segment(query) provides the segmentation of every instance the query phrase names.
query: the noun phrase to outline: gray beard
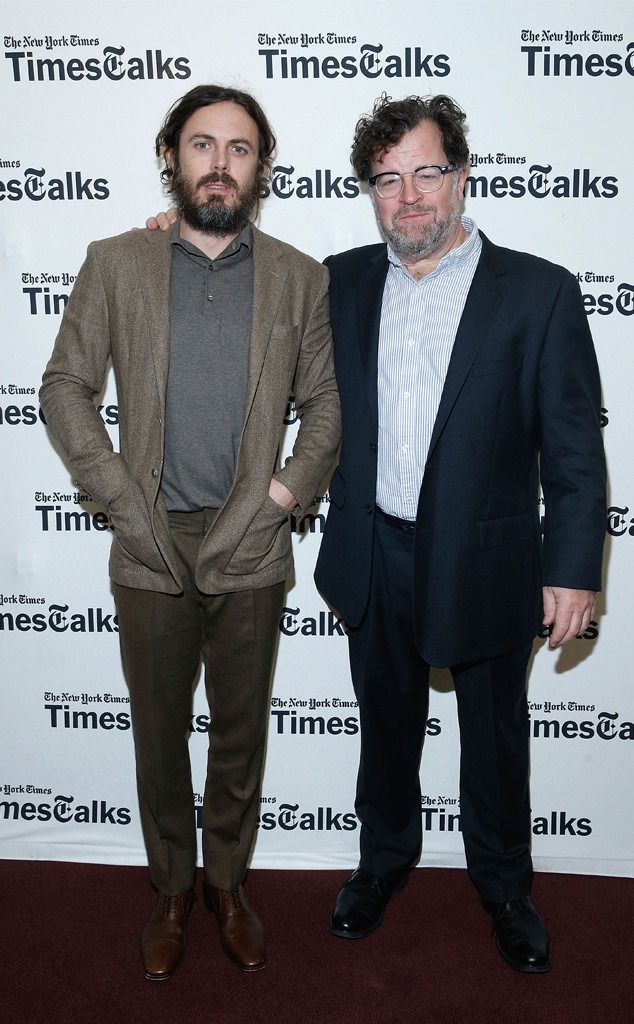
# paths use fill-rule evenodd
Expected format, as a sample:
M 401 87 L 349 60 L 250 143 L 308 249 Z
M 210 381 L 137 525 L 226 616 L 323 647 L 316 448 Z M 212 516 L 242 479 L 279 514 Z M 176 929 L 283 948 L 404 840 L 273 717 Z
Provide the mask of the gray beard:
M 443 221 L 437 222 L 430 226 L 423 237 L 412 237 L 402 232 L 396 227 L 387 228 L 378 220 L 379 229 L 384 241 L 388 243 L 399 258 L 405 263 L 418 261 L 432 256 L 440 251 L 450 240 L 459 222 L 459 214 L 454 217 Z

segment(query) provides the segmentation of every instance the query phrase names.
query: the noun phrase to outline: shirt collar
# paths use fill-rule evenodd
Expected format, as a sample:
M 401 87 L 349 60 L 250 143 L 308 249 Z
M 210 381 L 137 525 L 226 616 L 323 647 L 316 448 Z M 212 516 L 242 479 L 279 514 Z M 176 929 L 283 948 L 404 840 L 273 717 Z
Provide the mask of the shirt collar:
M 240 262 L 251 254 L 253 243 L 253 236 L 250 222 L 248 222 L 242 230 L 213 261 L 194 244 L 181 237 L 180 230 L 180 221 L 177 221 L 172 230 L 171 241 L 172 248 L 177 247 L 193 258 L 203 260 L 207 263 L 212 262 L 216 264 L 220 263 L 224 266 Z

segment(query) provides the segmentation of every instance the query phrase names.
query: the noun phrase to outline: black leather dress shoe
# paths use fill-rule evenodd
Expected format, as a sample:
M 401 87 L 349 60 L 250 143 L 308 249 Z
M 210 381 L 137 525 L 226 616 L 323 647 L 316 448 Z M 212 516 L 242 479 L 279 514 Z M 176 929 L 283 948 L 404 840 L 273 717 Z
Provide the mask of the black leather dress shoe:
M 544 973 L 550 970 L 552 963 L 548 933 L 545 924 L 529 896 L 519 900 L 497 903 L 482 899 L 483 905 L 493 919 L 493 932 L 496 937 L 497 949 L 503 959 L 516 970 L 527 973 Z
M 364 937 L 374 931 L 382 922 L 386 906 L 392 895 L 402 890 L 406 884 L 409 876 L 409 870 L 389 880 L 371 874 L 362 869 L 357 869 L 346 881 L 338 894 L 334 909 L 328 925 L 330 932 L 338 937 L 354 939 Z

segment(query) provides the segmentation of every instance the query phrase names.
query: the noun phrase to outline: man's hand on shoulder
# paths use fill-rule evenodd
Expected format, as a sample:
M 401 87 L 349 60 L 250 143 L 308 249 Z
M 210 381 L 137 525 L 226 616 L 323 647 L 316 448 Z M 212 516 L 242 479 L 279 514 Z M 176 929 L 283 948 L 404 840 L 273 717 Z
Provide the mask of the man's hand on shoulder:
M 156 216 L 150 217 L 146 220 L 146 228 L 153 230 L 159 229 L 164 232 L 169 230 L 170 228 L 179 218 L 178 210 L 175 208 L 171 208 L 166 211 L 159 212 Z
M 549 646 L 554 649 L 559 647 L 580 634 L 585 630 L 593 617 L 595 606 L 595 591 L 545 586 L 543 590 L 544 616 L 543 625 L 553 627 L 549 640 Z

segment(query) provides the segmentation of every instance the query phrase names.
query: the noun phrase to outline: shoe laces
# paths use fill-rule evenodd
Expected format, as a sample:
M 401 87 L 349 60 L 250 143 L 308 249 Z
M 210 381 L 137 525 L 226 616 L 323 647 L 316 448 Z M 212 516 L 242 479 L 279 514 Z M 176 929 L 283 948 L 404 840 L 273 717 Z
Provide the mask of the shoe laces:
M 227 901 L 230 905 L 229 909 L 235 912 L 239 911 L 243 909 L 243 904 L 242 895 L 240 889 L 232 890 L 227 892 L 228 899 Z
M 523 912 L 529 909 L 528 899 L 525 897 L 517 900 L 507 901 L 500 903 L 493 917 L 493 925 L 492 932 L 495 931 L 495 927 L 502 917 L 504 917 L 507 912 L 507 907 L 516 908 Z
M 162 916 L 174 918 L 178 915 L 179 907 L 178 905 L 181 898 L 181 894 L 171 895 L 161 893 L 161 901 L 160 912 Z

